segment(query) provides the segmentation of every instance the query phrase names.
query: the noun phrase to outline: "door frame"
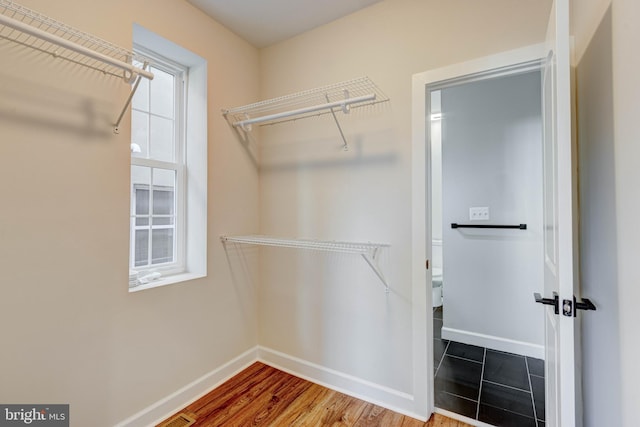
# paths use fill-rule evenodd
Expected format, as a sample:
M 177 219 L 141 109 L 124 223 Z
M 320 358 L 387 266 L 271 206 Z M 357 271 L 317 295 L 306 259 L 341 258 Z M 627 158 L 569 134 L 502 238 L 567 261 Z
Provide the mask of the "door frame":
M 442 86 L 451 85 L 459 81 L 468 81 L 473 79 L 494 76 L 521 68 L 522 64 L 532 63 L 543 60 L 545 55 L 545 44 L 537 44 L 480 58 L 412 75 L 412 196 L 411 221 L 412 257 L 411 264 L 413 301 L 419 302 L 418 307 L 425 303 L 425 311 L 413 309 L 414 343 L 425 343 L 424 346 L 414 345 L 414 373 L 416 373 L 414 385 L 414 397 L 418 405 L 426 405 L 428 418 L 435 410 L 434 395 L 433 324 L 433 316 L 426 314 L 432 306 L 431 271 L 425 268 L 425 260 L 432 258 L 431 249 L 431 228 L 426 221 L 428 211 L 427 200 L 431 201 L 431 176 L 427 174 L 431 148 L 428 128 L 430 121 L 427 117 L 430 90 Z M 470 420 L 447 411 L 437 410 L 449 417 Z

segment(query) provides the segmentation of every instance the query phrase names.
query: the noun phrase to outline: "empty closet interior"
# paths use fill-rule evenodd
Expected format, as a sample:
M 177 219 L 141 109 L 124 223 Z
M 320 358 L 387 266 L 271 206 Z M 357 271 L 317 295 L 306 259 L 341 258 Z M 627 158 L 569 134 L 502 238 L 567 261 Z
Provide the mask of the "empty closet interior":
M 410 391 L 410 378 L 387 369 L 368 370 L 367 366 L 391 366 L 406 358 L 392 351 L 393 346 L 380 346 L 379 341 L 391 343 L 406 339 L 407 315 L 399 322 L 388 315 L 389 310 L 399 310 L 405 303 L 401 297 L 403 285 L 397 282 L 393 266 L 397 237 L 389 234 L 384 225 L 388 203 L 380 197 L 386 184 L 380 166 L 395 163 L 395 150 L 391 141 L 371 132 L 371 122 L 385 118 L 391 112 L 389 98 L 368 76 L 279 96 L 252 104 L 223 110 L 223 115 L 237 136 L 236 144 L 253 145 L 247 155 L 255 156 L 261 187 L 260 210 L 260 235 L 221 235 L 232 271 L 241 271 L 243 257 L 258 255 L 260 279 L 257 283 L 260 346 L 265 357 L 295 371 L 316 371 L 320 365 L 335 371 L 331 376 L 341 377 L 343 372 L 358 372 L 360 380 L 385 385 L 395 393 Z M 363 354 L 369 351 L 375 353 L 363 365 Z M 313 375 L 329 375 L 318 371 Z
M 380 1 L 285 40 L 258 47 L 202 11 L 199 0 L 115 0 L 109 2 L 0 0 L 0 165 L 3 201 L 0 223 L 3 295 L 0 300 L 5 348 L 0 357 L 0 402 L 69 402 L 74 425 L 150 425 L 257 361 L 415 418 L 425 418 L 433 407 L 428 360 L 431 349 L 429 285 L 415 278 L 416 250 L 414 232 L 412 74 L 541 42 L 550 7 L 533 1 L 516 7 L 502 0 L 488 14 L 486 5 L 468 4 L 460 17 L 450 2 Z M 536 222 L 521 211 L 482 200 L 463 201 L 465 208 L 449 218 L 443 205 L 441 265 L 444 310 L 442 339 L 454 340 L 453 334 L 492 335 L 491 329 L 468 330 L 468 316 L 486 313 L 481 309 L 456 305 L 456 274 L 463 275 L 473 260 L 458 264 L 447 252 L 458 239 L 472 245 L 527 244 L 520 239 L 536 232 Z M 187 189 L 203 196 L 183 203 L 185 232 L 196 243 L 180 246 L 185 274 L 160 276 L 165 285 L 131 288 L 131 230 L 139 215 L 131 191 L 148 192 L 153 210 L 154 185 L 171 187 L 173 177 L 185 172 Z M 192 168 L 134 158 L 132 100 L 164 76 L 142 52 L 157 41 L 167 65 L 185 52 L 185 76 L 176 80 L 174 94 L 186 95 L 183 128 L 154 132 L 161 137 L 180 133 L 190 145 L 180 154 L 197 158 L 197 175 Z M 526 313 L 508 293 L 516 287 L 490 288 L 499 283 L 476 266 L 475 287 L 458 293 L 464 301 L 493 295 L 491 311 L 510 319 L 498 322 L 507 340 L 537 342 L 515 330 Z M 527 224 L 527 230 L 506 230 L 504 237 L 486 239 L 476 230 L 450 228 L 450 223 L 468 224 L 468 207 L 488 207 L 490 216 L 502 224 Z M 168 181 L 132 184 L 133 160 L 170 171 Z M 523 169 L 527 154 L 507 159 L 513 147 L 491 156 L 475 146 L 466 154 Z M 150 235 L 154 224 L 171 231 L 177 216 L 170 212 L 145 215 Z M 503 189 L 513 200 L 523 197 L 522 185 L 496 176 L 489 187 Z M 475 247 L 469 255 L 493 251 Z M 443 95 L 442 121 L 448 119 Z M 481 102 L 473 112 L 490 109 Z M 449 183 L 444 166 L 442 184 Z

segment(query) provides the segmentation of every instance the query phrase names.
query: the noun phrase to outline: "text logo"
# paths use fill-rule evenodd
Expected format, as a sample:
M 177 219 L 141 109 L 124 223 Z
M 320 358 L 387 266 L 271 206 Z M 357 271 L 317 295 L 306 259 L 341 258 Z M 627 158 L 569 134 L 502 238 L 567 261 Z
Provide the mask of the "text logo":
M 0 427 L 34 426 L 41 427 L 69 427 L 69 404 L 52 404 L 48 405 L 34 404 L 16 404 L 6 405 L 0 404 Z

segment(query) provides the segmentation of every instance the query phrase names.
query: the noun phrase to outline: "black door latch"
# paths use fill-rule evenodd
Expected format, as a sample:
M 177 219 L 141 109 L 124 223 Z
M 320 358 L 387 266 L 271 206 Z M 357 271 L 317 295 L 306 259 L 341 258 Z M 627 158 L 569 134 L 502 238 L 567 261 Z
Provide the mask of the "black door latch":
M 581 302 L 577 302 L 574 295 L 573 300 L 566 299 L 562 301 L 562 311 L 564 316 L 571 317 L 576 317 L 576 310 L 596 310 L 595 306 L 588 298 L 583 298 Z M 554 306 L 554 313 L 559 314 L 560 305 L 559 304 L 559 295 L 555 292 L 553 292 L 554 298 L 542 298 L 539 293 L 534 293 L 535 302 L 541 304 Z
M 573 301 L 569 300 L 563 300 L 563 315 L 569 317 L 574 316 L 572 317 L 577 317 L 577 310 L 591 310 L 595 311 L 596 309 L 595 305 L 587 298 L 583 298 L 581 302 L 577 302 L 574 295 Z M 572 310 L 572 307 L 575 307 L 575 310 Z
M 535 302 L 540 303 L 546 305 L 550 305 L 554 306 L 554 310 L 555 314 L 559 314 L 559 298 L 558 294 L 554 291 L 554 298 L 542 298 L 540 294 L 538 293 L 534 293 Z

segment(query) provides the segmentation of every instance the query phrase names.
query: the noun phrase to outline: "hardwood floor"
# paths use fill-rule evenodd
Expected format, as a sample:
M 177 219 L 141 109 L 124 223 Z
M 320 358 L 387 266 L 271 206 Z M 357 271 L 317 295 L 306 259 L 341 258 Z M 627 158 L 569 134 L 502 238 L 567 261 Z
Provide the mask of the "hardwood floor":
M 426 423 L 414 419 L 329 389 L 288 374 L 261 363 L 255 363 L 181 411 L 197 421 L 191 426 L 223 426 L 228 427 L 263 426 L 305 426 L 314 427 L 318 426 L 369 427 L 375 426 L 420 427 L 463 427 L 467 424 L 436 414 Z

